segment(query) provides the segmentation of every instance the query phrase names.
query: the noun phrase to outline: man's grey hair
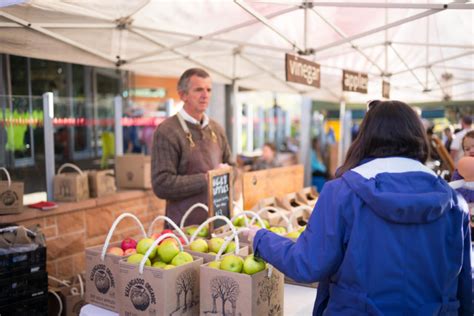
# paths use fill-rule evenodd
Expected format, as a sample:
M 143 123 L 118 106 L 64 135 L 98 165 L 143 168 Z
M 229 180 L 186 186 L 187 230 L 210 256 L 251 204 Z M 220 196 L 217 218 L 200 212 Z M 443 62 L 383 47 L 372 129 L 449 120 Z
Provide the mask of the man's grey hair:
M 210 77 L 209 73 L 204 70 L 205 69 L 197 68 L 191 68 L 187 70 L 181 75 L 181 76 L 178 81 L 177 88 L 178 92 L 183 93 L 189 92 L 188 91 L 189 81 L 192 76 L 197 76 L 202 78 L 206 78 Z

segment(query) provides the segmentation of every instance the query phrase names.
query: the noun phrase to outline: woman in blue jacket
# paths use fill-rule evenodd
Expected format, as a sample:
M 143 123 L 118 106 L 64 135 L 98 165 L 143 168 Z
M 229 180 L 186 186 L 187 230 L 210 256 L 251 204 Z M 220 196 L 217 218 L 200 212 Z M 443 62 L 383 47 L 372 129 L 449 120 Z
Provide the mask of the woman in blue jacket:
M 398 101 L 373 101 L 361 125 L 360 132 L 349 150 L 345 161 L 336 174 L 337 178 L 327 183 L 321 193 L 305 230 L 295 242 L 264 229 L 257 230 L 253 242 L 254 252 L 293 280 L 301 282 L 320 282 L 312 315 L 472 315 L 472 293 L 470 253 L 471 247 L 467 205 L 448 184 L 424 165 L 428 155 L 428 144 L 422 124 L 417 115 L 408 105 Z

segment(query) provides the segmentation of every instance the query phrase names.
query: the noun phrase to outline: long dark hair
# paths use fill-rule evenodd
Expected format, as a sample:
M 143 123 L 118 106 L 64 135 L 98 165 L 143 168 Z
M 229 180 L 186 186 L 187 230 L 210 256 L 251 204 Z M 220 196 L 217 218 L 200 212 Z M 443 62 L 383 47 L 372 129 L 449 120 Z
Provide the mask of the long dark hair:
M 369 109 L 361 123 L 359 133 L 349 149 L 344 164 L 336 171 L 336 177 L 340 177 L 345 172 L 355 167 L 365 158 L 378 158 L 396 156 L 400 156 L 415 159 L 423 163 L 427 160 L 429 153 L 429 144 L 421 119 L 413 109 L 405 103 L 398 101 L 372 101 L 369 105 Z

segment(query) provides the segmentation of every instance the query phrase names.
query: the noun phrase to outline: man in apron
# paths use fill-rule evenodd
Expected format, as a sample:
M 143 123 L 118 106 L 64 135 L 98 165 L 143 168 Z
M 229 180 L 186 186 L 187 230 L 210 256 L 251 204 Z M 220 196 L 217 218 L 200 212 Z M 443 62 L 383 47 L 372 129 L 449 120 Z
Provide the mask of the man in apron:
M 205 113 L 210 100 L 212 83 L 209 74 L 202 69 L 193 68 L 185 71 L 178 81 L 178 92 L 184 104 L 182 110 L 159 125 L 155 131 L 153 139 L 152 160 L 152 184 L 154 192 L 159 198 L 166 199 L 166 215 L 179 225 L 182 217 L 188 208 L 198 202 L 208 205 L 208 171 L 224 167 L 233 164 L 229 145 L 222 127 L 215 121 L 209 118 Z M 206 220 L 208 215 L 205 210 L 198 208 L 186 219 L 186 226 L 192 224 L 199 224 Z

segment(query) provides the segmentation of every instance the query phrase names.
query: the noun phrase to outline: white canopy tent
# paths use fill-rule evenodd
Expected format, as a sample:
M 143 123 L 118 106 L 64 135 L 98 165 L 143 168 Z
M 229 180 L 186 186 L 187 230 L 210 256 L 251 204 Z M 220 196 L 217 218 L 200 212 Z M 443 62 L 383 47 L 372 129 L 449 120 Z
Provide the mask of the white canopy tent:
M 319 1 L 187 0 L 29 0 L 2 0 L 0 12 L 0 52 L 25 56 L 108 67 L 118 67 L 139 73 L 160 76 L 178 76 L 188 67 L 204 67 L 212 73 L 214 81 L 235 84 L 249 89 L 297 93 L 319 100 L 334 101 L 360 102 L 381 97 L 381 84 L 383 79 L 391 83 L 391 98 L 412 102 L 421 101 L 440 101 L 444 98 L 455 100 L 474 100 L 474 4 L 463 1 L 407 1 L 394 3 L 387 1 Z M 321 64 L 321 89 L 285 82 L 284 53 L 294 53 Z M 369 73 L 368 94 L 343 93 L 341 87 L 342 69 Z

